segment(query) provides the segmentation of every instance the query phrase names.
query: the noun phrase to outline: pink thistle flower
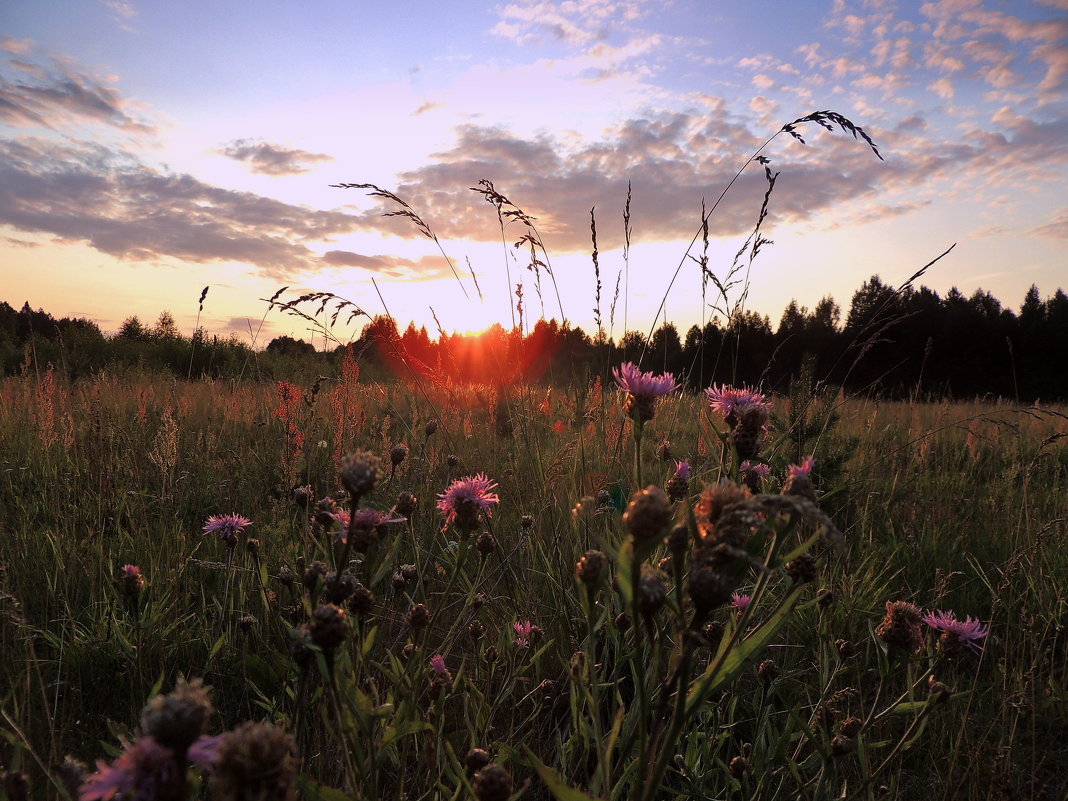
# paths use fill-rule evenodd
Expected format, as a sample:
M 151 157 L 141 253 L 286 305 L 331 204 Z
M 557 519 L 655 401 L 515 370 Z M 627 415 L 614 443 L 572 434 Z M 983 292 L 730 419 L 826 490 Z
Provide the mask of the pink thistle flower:
M 801 465 L 790 465 L 788 469 L 789 476 L 792 477 L 809 476 L 815 464 L 814 456 L 810 456 L 806 457 Z
M 752 600 L 750 595 L 734 592 L 731 597 L 731 607 L 738 610 L 740 612 L 744 612 L 749 606 Z
M 763 463 L 755 463 L 745 459 L 740 466 L 741 473 L 749 473 L 764 479 L 771 473 L 771 469 L 770 465 Z
M 644 399 L 654 399 L 662 397 L 678 389 L 679 385 L 673 375 L 668 372 L 657 377 L 651 372 L 642 372 L 639 367 L 631 362 L 627 362 L 620 367 L 613 369 L 616 384 L 620 390 Z
M 180 769 L 171 750 L 160 745 L 151 736 L 145 736 L 126 746 L 124 752 L 110 765 L 101 759 L 96 762 L 97 771 L 86 778 L 79 790 L 79 801 L 110 801 L 114 799 L 154 799 L 158 797 L 169 797 L 168 786 L 180 779 Z
M 691 475 L 691 465 L 686 461 L 676 461 L 676 468 L 675 477 L 684 481 L 688 481 Z
M 962 621 L 957 619 L 955 613 L 938 611 L 929 613 L 923 616 L 923 622 L 943 634 L 954 635 L 960 643 L 970 648 L 977 653 L 980 649 L 979 641 L 988 636 L 989 630 L 982 625 L 980 621 L 969 616 Z
M 429 660 L 429 665 L 437 677 L 451 676 L 445 663 L 444 658 L 441 654 L 437 654 Z
M 513 623 L 513 628 L 517 635 L 515 642 L 515 648 L 524 649 L 528 647 L 530 643 L 530 639 L 533 628 L 533 623 L 529 620 Z
M 135 580 L 142 575 L 141 570 L 138 565 L 126 564 L 121 567 L 122 573 L 122 578 L 126 580 Z
M 735 388 L 726 384 L 719 386 L 714 384 L 704 392 L 712 410 L 722 415 L 726 418 L 733 415 L 737 417 L 749 409 L 754 408 L 770 409 L 771 405 L 764 394 L 748 388 Z
M 351 517 L 350 512 L 346 509 L 339 509 L 337 512 L 329 513 L 329 517 L 342 529 L 342 536 L 349 526 Z
M 228 545 L 232 547 L 236 542 L 237 536 L 241 534 L 246 527 L 252 524 L 252 521 L 240 515 L 234 514 L 216 515 L 209 516 L 203 527 L 203 534 L 215 534 Z
M 499 496 L 492 491 L 499 485 L 481 473 L 474 476 L 455 480 L 444 492 L 438 495 L 437 509 L 445 515 L 445 527 L 455 524 L 464 531 L 473 530 L 477 525 L 479 512 L 492 516 L 492 505 L 499 502 Z

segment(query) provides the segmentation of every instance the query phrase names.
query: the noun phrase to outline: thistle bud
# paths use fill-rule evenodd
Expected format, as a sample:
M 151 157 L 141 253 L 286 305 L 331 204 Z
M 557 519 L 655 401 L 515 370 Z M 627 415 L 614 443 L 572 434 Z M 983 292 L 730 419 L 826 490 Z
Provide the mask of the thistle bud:
M 412 606 L 407 614 L 407 620 L 410 627 L 417 630 L 424 628 L 429 624 L 431 617 L 430 612 L 424 604 L 419 603 Z
M 603 551 L 590 549 L 576 564 L 576 575 L 580 581 L 588 587 L 593 587 L 600 581 L 602 573 L 607 563 L 607 557 Z
M 344 609 L 334 604 L 322 604 L 314 612 L 309 628 L 309 636 L 312 643 L 325 651 L 332 651 L 344 642 L 351 631 L 351 624 Z
M 343 457 L 339 475 L 342 485 L 355 499 L 368 494 L 374 490 L 379 476 L 379 460 L 377 456 L 369 451 L 360 450 L 353 453 L 347 454 Z
M 475 776 L 473 784 L 474 793 L 477 801 L 506 801 L 513 792 L 513 781 L 511 776 L 505 768 L 498 764 L 490 764 L 479 770 Z
M 623 517 L 623 523 L 628 532 L 636 542 L 646 542 L 660 537 L 665 529 L 670 525 L 673 514 L 671 503 L 660 488 L 650 485 L 633 496 Z

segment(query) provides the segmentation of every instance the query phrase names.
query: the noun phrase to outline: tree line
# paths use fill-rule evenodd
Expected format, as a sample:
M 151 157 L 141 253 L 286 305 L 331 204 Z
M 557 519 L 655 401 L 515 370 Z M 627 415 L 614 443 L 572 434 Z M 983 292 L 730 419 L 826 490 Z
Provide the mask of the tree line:
M 586 382 L 593 374 L 608 379 L 611 368 L 625 361 L 640 362 L 644 369 L 673 372 L 695 390 L 717 383 L 743 384 L 783 392 L 800 374 L 853 392 L 894 398 L 1003 397 L 1022 401 L 1068 401 L 1068 295 L 1060 289 L 1046 299 L 1032 285 L 1017 312 L 981 289 L 967 297 L 954 288 L 943 297 L 927 287 L 891 287 L 874 275 L 854 293 L 844 321 L 837 301 L 827 296 L 810 310 L 791 301 L 774 328 L 769 317 L 745 309 L 680 333 L 673 323 L 664 323 L 649 336 L 631 331 L 615 341 L 554 320 L 540 320 L 527 332 L 495 326 L 476 336 L 443 333 L 434 338 L 412 323 L 402 332 L 391 317 L 372 317 L 356 340 L 332 350 L 318 350 L 308 342 L 288 336 L 275 337 L 260 353 L 233 335 L 224 339 L 201 330 L 184 337 L 167 311 L 151 326 L 129 316 L 115 335 L 105 335 L 93 321 L 66 317 L 58 319 L 25 303 L 20 310 L 0 301 L 0 367 L 6 375 L 51 363 L 75 379 L 105 369 L 162 370 L 181 377 L 297 379 L 338 373 L 344 348 L 353 348 L 365 377 L 422 380 L 448 379 L 490 384 L 524 382 Z

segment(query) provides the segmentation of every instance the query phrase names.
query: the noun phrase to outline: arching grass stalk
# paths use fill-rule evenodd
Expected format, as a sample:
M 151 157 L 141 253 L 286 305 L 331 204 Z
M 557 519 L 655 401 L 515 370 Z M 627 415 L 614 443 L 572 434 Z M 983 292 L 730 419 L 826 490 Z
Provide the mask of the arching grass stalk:
M 672 288 L 698 239 L 702 235 L 708 220 L 749 164 L 755 161 L 765 165 L 769 160 L 760 154 L 781 134 L 786 133 L 805 145 L 804 140 L 795 128 L 804 123 L 815 123 L 828 130 L 832 130 L 836 127 L 865 141 L 879 159 L 883 160 L 875 144 L 864 130 L 839 113 L 828 110 L 821 110 L 797 119 L 784 125 L 764 142 L 744 163 L 730 180 L 712 205 L 703 216 L 701 225 L 695 233 L 674 272 L 656 312 L 653 316 L 653 326 L 646 337 L 639 363 L 643 361 L 656 324 L 664 309 L 668 295 Z

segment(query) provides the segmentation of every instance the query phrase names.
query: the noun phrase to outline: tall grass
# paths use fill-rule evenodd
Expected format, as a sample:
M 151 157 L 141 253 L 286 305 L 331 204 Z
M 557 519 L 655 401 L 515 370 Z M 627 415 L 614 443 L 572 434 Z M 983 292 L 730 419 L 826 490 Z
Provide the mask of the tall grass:
M 844 397 L 804 376 L 781 398 L 718 386 L 709 398 L 667 391 L 674 382 L 624 368 L 622 393 L 599 377 L 565 386 L 459 384 L 442 371 L 369 382 L 351 350 L 339 373 L 307 384 L 118 379 L 102 374 L 70 383 L 45 370 L 0 382 L 0 735 L 5 797 L 284 798 L 529 798 L 908 799 L 1063 798 L 1068 790 L 1065 610 L 1068 606 L 1066 409 L 989 404 L 890 403 Z M 551 268 L 532 220 L 486 182 L 478 189 L 501 215 L 522 223 L 534 270 Z M 976 618 L 971 639 L 920 622 L 923 610 Z M 832 112 L 818 112 L 779 130 L 796 137 L 801 122 L 838 127 L 874 146 L 863 131 Z M 321 291 L 279 306 L 299 314 L 303 300 L 357 316 L 360 307 Z M 775 176 L 767 170 L 768 192 L 740 264 L 755 257 Z M 429 225 L 392 193 L 364 185 L 394 204 L 437 244 Z

